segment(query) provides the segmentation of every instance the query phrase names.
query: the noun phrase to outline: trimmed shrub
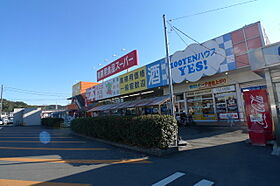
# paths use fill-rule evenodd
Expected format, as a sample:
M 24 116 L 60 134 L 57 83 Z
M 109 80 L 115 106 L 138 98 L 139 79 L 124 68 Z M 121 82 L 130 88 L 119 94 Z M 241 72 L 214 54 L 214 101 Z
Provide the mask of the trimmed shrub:
M 62 125 L 64 121 L 64 119 L 62 118 L 42 118 L 41 123 L 43 126 L 53 128 L 60 128 Z
M 174 141 L 176 139 L 177 131 L 178 130 L 176 120 L 172 116 L 162 115 L 145 115 L 143 116 L 108 116 L 104 117 L 84 118 L 80 118 L 72 120 L 71 124 L 71 128 L 74 132 L 85 135 L 89 136 L 103 139 L 125 144 L 144 147 L 149 148 L 157 148 L 164 149 L 169 147 Z

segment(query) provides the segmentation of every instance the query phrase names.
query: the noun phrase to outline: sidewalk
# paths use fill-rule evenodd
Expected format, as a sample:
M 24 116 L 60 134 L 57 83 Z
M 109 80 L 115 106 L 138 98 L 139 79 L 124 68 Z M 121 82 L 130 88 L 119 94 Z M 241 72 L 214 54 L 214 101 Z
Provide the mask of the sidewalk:
M 188 145 L 181 150 L 185 150 L 203 148 L 233 143 L 244 141 L 245 142 L 249 137 L 247 132 L 247 128 L 241 125 L 240 126 L 236 125 L 232 127 L 227 126 L 215 125 L 209 125 L 205 124 L 203 125 L 197 124 L 196 126 L 192 126 L 182 127 L 179 128 L 179 135 L 181 139 L 187 141 Z

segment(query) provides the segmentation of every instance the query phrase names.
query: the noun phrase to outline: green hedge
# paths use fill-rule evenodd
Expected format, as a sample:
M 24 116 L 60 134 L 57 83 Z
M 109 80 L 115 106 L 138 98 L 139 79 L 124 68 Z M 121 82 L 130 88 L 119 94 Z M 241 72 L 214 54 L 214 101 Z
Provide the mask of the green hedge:
M 60 118 L 42 118 L 41 123 L 43 126 L 47 127 L 56 128 L 60 128 L 64 121 L 64 119 Z
M 82 134 L 93 137 L 109 140 L 115 142 L 127 144 L 135 146 L 139 146 L 149 148 L 159 148 L 163 149 L 169 147 L 171 143 L 173 143 L 176 138 L 178 128 L 177 127 L 176 121 L 173 117 L 165 115 L 147 115 L 143 116 L 108 116 L 104 117 L 84 118 L 80 118 L 72 120 L 71 124 L 71 128 L 74 132 Z

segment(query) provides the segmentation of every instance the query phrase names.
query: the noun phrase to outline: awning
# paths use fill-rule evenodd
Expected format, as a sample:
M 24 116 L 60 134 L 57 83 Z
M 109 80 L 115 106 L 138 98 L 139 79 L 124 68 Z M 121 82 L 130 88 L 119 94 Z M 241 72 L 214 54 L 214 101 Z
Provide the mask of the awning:
M 139 106 L 137 105 L 143 102 L 143 100 L 134 100 L 136 101 L 131 101 L 131 103 L 127 105 L 127 108 L 131 108 Z
M 123 108 L 123 106 L 127 104 L 127 102 L 123 102 L 115 104 L 110 108 L 113 110 Z
M 141 107 L 145 106 L 154 101 L 155 98 L 149 98 L 147 99 L 143 99 L 141 103 L 137 104 L 137 107 Z
M 116 104 L 106 104 L 108 105 L 103 105 L 103 107 L 99 110 L 102 111 L 111 110 L 111 106 L 112 107 Z
M 121 109 L 128 108 L 128 106 L 133 102 L 131 101 L 126 101 L 128 102 L 124 102 L 118 106 L 117 107 L 116 109 Z
M 154 100 L 148 104 L 146 105 L 149 106 L 153 106 L 162 104 L 167 101 L 169 100 L 170 96 L 160 96 L 162 97 L 158 97 L 154 98 Z
M 110 104 L 98 106 L 91 109 L 88 112 L 104 111 L 109 110 L 113 110 L 129 108 L 139 107 L 148 106 L 153 106 L 162 104 L 168 100 L 169 100 L 169 96 L 162 96 L 160 97 L 150 98 L 139 100 L 130 101 L 113 104 Z

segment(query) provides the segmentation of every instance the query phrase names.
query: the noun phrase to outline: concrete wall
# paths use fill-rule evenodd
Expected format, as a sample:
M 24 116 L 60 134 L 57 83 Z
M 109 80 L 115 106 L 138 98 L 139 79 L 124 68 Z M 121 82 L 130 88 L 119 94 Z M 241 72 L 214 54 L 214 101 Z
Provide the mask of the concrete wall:
M 23 121 L 23 114 L 24 108 L 15 108 L 13 114 L 14 118 L 13 120 L 13 124 L 17 126 L 20 125 L 22 125 Z
M 14 109 L 14 125 L 21 125 L 28 126 L 41 125 L 41 108 L 20 108 L 18 109 Z
M 28 126 L 37 125 L 41 125 L 41 108 L 26 108 L 24 109 L 23 118 L 23 125 Z

